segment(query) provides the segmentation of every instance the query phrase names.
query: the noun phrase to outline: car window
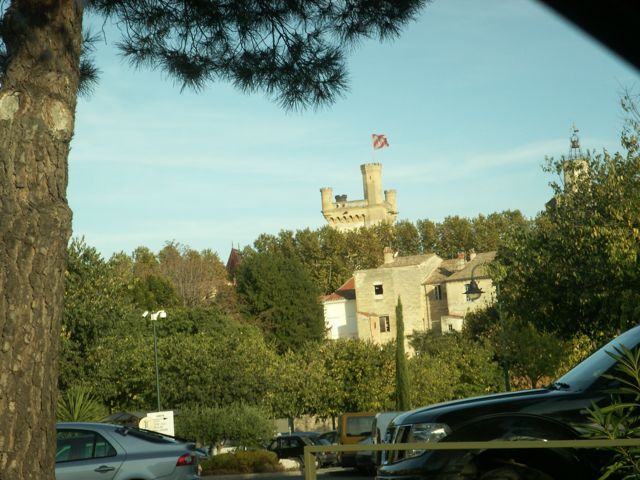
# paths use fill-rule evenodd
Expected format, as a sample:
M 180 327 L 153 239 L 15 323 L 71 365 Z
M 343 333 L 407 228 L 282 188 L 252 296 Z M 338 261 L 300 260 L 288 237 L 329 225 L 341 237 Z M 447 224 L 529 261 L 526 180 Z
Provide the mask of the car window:
M 268 448 L 270 450 L 276 450 L 278 446 L 278 442 L 277 440 L 273 440 L 270 444 Z
M 57 437 L 56 463 L 63 462 L 85 460 L 95 458 L 102 458 L 115 456 L 117 453 L 114 447 L 103 437 L 95 432 L 91 432 L 78 430 L 57 430 Z
M 566 385 L 570 388 L 577 390 L 583 390 L 595 386 L 604 373 L 612 373 L 611 371 L 617 362 L 611 357 L 610 353 L 615 353 L 617 348 L 624 346 L 629 349 L 637 348 L 640 343 L 640 327 L 635 327 L 616 338 L 584 360 L 563 376 L 558 379 L 558 383 Z
M 283 448 L 290 448 L 295 445 L 292 443 L 292 439 L 287 437 L 288 438 L 283 438 L 281 439 Z
M 373 417 L 369 416 L 360 416 L 356 417 L 348 417 L 347 422 L 346 430 L 347 436 L 365 436 L 371 434 L 371 426 Z

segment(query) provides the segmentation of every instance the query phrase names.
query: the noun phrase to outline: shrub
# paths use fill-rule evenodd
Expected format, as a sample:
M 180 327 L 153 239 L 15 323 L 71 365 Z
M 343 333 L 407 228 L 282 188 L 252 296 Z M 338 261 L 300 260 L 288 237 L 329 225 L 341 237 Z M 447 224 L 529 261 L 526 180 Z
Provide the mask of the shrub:
M 202 445 L 210 445 L 216 448 L 222 446 L 229 441 L 245 447 L 259 447 L 272 438 L 274 434 L 274 425 L 268 414 L 258 407 L 241 404 L 230 404 L 222 407 L 205 407 L 199 406 L 181 409 L 180 419 L 176 423 L 176 430 L 178 435 L 187 438 L 192 438 Z
M 74 385 L 65 391 L 60 393 L 57 402 L 57 421 L 98 421 L 106 415 L 107 411 L 106 407 L 98 401 L 89 387 L 82 385 Z
M 604 377 L 617 383 L 617 387 L 610 390 L 613 395 L 613 404 L 601 407 L 594 404 L 590 411 L 592 426 L 586 434 L 587 438 L 607 439 L 611 440 L 627 438 L 640 438 L 640 349 L 631 350 L 622 345 L 613 352 L 606 352 L 618 362 L 614 375 L 605 374 Z M 640 452 L 639 448 L 612 447 L 613 455 L 612 462 L 603 469 L 600 479 L 615 478 L 622 478 L 623 480 L 640 478 Z
M 213 456 L 201 463 L 202 469 L 202 475 L 240 473 L 268 473 L 282 471 L 282 468 L 275 453 L 264 450 L 250 450 L 223 454 Z

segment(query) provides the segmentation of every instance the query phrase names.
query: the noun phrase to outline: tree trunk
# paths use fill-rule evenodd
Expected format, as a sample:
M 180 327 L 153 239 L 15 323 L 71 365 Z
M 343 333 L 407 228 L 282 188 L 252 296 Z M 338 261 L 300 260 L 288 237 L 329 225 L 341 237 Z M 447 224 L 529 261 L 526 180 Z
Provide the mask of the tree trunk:
M 64 278 L 67 245 L 71 232 L 71 215 L 66 196 L 68 170 L 67 160 L 73 129 L 78 86 L 82 12 L 81 2 L 70 0 L 12 0 L 7 10 L 1 33 L 9 54 L 9 64 L 0 88 L 0 479 L 54 479 L 55 435 L 55 409 L 57 392 L 58 346 L 64 295 Z

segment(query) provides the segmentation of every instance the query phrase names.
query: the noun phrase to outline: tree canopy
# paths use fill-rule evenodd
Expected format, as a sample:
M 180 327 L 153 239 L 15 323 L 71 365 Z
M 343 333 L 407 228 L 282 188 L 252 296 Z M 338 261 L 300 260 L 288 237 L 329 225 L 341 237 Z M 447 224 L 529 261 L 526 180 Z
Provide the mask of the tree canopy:
M 247 313 L 256 320 L 266 334 L 276 345 L 279 351 L 298 350 L 308 341 L 320 341 L 326 336 L 322 306 L 318 302 L 320 293 L 308 273 L 296 257 L 285 257 L 281 252 L 265 253 L 251 253 L 246 251 L 236 277 L 238 294 L 244 305 Z
M 622 138 L 625 154 L 604 152 L 598 155 L 586 155 L 581 159 L 587 167 L 587 172 L 572 176 L 573 180 L 567 185 L 562 183 L 562 174 L 576 164 L 572 159 L 549 160 L 548 169 L 560 175 L 560 180 L 553 184 L 555 196 L 547 204 L 545 209 L 535 220 L 530 230 L 515 231 L 499 250 L 497 259 L 503 274 L 498 280 L 501 286 L 501 301 L 508 312 L 545 330 L 560 334 L 566 338 L 582 333 L 596 340 L 610 338 L 640 321 L 640 159 L 637 148 L 637 119 L 627 107 L 631 117 Z
M 0 176 L 0 259 L 0 293 L 0 344 L 11 346 L 0 353 L 3 365 L 12 365 L 10 374 L 1 378 L 0 441 L 2 458 L 0 477 L 28 479 L 52 479 L 54 474 L 55 422 L 54 414 L 57 395 L 57 355 L 64 299 L 64 274 L 66 267 L 66 249 L 71 233 L 71 211 L 67 201 L 68 155 L 74 133 L 77 98 L 85 79 L 96 79 L 97 69 L 86 55 L 91 43 L 82 31 L 85 8 L 103 19 L 111 19 L 119 29 L 121 50 L 133 65 L 162 70 L 184 87 L 202 88 L 212 81 L 226 81 L 247 92 L 261 90 L 289 109 L 331 104 L 347 87 L 346 53 L 362 37 L 391 38 L 416 16 L 426 0 L 390 0 L 335 2 L 328 0 L 299 0 L 284 2 L 226 2 L 191 0 L 180 2 L 89 0 L 32 1 L 0 0 L 0 160 L 4 174 Z

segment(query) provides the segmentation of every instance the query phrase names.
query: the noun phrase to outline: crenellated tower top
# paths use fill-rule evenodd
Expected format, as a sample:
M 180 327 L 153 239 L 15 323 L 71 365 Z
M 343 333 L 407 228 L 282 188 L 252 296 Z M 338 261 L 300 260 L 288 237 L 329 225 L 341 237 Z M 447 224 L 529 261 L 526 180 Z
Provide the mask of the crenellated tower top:
M 362 227 L 367 227 L 382 223 L 394 223 L 398 213 L 396 205 L 396 194 L 395 190 L 382 191 L 382 163 L 370 163 L 361 165 L 364 199 L 360 200 L 347 200 L 347 195 L 336 195 L 332 200 L 333 189 L 329 187 L 321 187 L 322 211 L 323 215 L 331 227 L 341 231 L 353 230 Z

